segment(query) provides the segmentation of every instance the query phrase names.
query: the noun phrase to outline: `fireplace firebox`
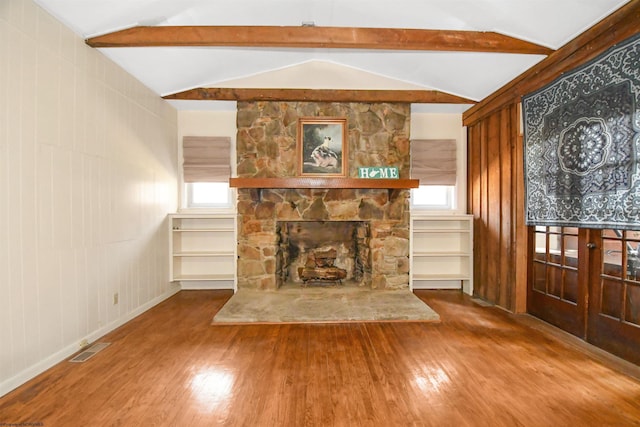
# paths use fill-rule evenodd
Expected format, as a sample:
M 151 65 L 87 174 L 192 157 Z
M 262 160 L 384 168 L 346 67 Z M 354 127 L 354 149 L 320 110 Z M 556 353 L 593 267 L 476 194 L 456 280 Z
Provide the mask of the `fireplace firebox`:
M 368 221 L 278 221 L 276 227 L 278 238 L 278 248 L 276 258 L 277 267 L 278 287 L 288 284 L 313 285 L 341 285 L 346 282 L 360 286 L 370 285 L 371 271 L 370 228 Z

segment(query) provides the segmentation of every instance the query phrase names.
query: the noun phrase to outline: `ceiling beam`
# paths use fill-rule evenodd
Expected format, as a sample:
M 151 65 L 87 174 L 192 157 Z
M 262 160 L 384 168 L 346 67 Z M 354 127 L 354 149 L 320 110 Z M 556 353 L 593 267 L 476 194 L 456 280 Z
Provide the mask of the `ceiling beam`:
M 96 48 L 135 47 L 159 47 L 214 46 L 292 48 L 326 48 L 394 50 L 495 52 L 504 53 L 549 55 L 553 50 L 543 46 L 493 32 L 383 28 L 369 28 L 294 26 L 139 26 L 90 38 L 85 41 L 90 46 Z
M 310 89 L 228 88 L 197 88 L 163 96 L 163 99 L 182 100 L 207 100 L 230 101 L 295 101 L 318 102 L 389 102 L 422 103 L 471 104 L 475 105 L 476 101 L 434 90 L 345 90 L 323 89 Z

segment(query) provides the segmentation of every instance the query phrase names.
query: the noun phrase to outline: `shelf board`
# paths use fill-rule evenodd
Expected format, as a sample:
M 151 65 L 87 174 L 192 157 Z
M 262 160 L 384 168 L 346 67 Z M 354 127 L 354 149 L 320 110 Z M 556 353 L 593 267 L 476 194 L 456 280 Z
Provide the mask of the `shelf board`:
M 472 278 L 468 275 L 460 274 L 413 274 L 413 280 L 435 281 L 438 280 L 469 280 Z
M 172 229 L 173 232 L 233 232 L 236 231 L 232 228 L 221 228 L 217 229 L 207 228 L 194 229 L 183 228 L 179 229 Z
M 458 257 L 462 258 L 471 256 L 469 252 L 427 252 L 413 251 L 413 257 Z
M 207 251 L 200 252 L 181 252 L 173 253 L 173 257 L 223 257 L 234 256 L 234 252 L 224 251 L 217 252 Z
M 414 227 L 413 232 L 418 233 L 468 233 L 471 231 L 468 229 L 431 229 L 419 228 L 415 228 Z
M 203 219 L 235 219 L 235 213 L 173 213 L 168 215 L 173 219 L 178 220 L 182 220 L 182 219 L 186 220 Z
M 172 281 L 192 281 L 221 280 L 234 280 L 235 276 L 234 274 L 195 274 L 193 275 L 179 275 L 174 277 Z
M 369 179 L 347 178 L 325 177 L 289 177 L 285 178 L 229 178 L 229 187 L 240 188 L 277 189 L 381 189 L 401 189 L 418 188 L 420 180 L 416 179 Z

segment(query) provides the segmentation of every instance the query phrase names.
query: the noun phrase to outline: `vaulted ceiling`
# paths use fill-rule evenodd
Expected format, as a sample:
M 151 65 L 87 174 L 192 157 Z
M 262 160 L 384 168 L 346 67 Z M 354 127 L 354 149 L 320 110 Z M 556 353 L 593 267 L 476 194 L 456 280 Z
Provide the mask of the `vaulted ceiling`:
M 437 112 L 461 112 L 481 100 L 626 3 L 622 0 L 415 0 L 269 0 L 35 0 L 40 5 L 139 80 L 179 109 L 215 110 L 233 108 L 233 101 L 241 99 L 305 99 L 324 100 L 363 99 L 412 102 L 416 111 Z

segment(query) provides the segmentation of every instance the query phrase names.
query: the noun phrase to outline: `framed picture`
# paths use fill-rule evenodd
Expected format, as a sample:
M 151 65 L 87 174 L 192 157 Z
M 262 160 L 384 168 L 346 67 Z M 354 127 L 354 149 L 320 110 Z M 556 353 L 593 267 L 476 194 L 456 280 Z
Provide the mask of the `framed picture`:
M 297 144 L 299 172 L 299 176 L 326 176 L 345 177 L 347 173 L 348 146 L 347 131 L 347 118 L 316 118 L 299 118 L 298 125 Z

